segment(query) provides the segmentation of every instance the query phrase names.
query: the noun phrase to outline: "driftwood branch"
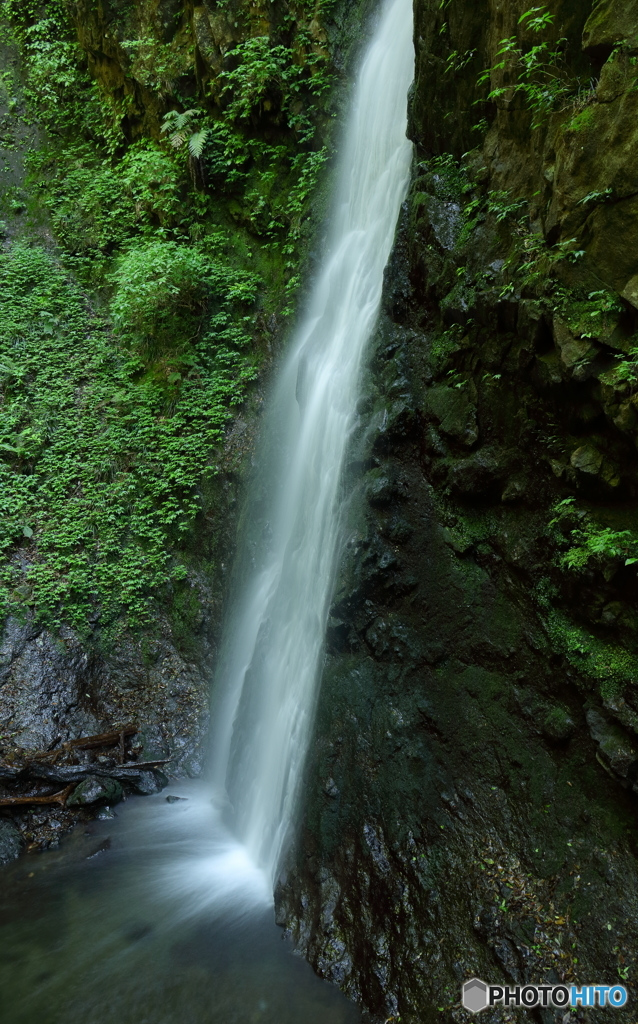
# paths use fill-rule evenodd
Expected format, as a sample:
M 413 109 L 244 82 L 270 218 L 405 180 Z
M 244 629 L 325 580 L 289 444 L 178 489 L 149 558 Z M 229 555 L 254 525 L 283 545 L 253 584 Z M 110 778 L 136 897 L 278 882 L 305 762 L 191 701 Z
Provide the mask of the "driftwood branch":
M 60 782 L 78 781 L 89 776 L 107 777 L 123 781 L 135 781 L 135 777 L 162 764 L 168 763 L 169 759 L 159 761 L 133 763 L 110 767 L 98 764 L 74 765 L 67 766 L 63 765 L 56 766 L 38 763 L 26 764 L 23 769 L 29 776 Z
M 129 725 L 109 732 L 68 741 L 56 750 L 35 752 L 27 758 L 22 751 L 22 759 L 10 762 L 0 762 L 0 781 L 25 783 L 40 780 L 67 785 L 67 790 L 54 795 L 21 797 L 15 796 L 0 799 L 0 806 L 33 803 L 64 803 L 65 798 L 77 784 L 88 777 L 108 778 L 128 784 L 141 793 L 150 794 L 162 788 L 162 776 L 155 771 L 159 766 L 169 763 L 170 758 L 141 762 L 124 763 L 126 737 L 138 733 L 137 725 Z M 118 745 L 119 765 L 108 766 L 97 762 L 77 765 L 56 763 L 61 756 L 79 749 L 95 749 Z
M 59 804 L 63 807 L 67 798 L 75 787 L 73 783 L 61 791 L 55 794 L 12 797 L 7 797 L 0 799 L 0 806 L 9 806 L 35 804 L 39 805 L 48 804 Z
M 28 782 L 35 780 L 43 780 L 55 783 L 70 785 L 69 791 L 82 781 L 88 777 L 110 778 L 122 783 L 126 783 L 142 794 L 149 794 L 162 789 L 162 779 L 155 771 L 159 766 L 168 763 L 171 759 L 159 760 L 108 767 L 98 764 L 74 765 L 53 765 L 35 761 L 25 763 L 19 766 L 0 763 L 0 780 Z M 54 802 L 35 798 L 8 798 L 0 801 L 0 805 L 25 802 Z

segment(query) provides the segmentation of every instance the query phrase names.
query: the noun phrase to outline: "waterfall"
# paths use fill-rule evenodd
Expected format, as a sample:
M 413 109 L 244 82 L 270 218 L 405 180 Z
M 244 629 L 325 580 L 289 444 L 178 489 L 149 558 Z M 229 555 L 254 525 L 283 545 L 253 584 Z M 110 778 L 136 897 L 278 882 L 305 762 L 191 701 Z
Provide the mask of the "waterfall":
M 266 526 L 257 552 L 251 554 L 254 566 L 226 629 L 213 703 L 213 772 L 217 795 L 225 800 L 234 833 L 273 882 L 293 820 L 315 711 L 327 614 L 342 537 L 340 483 L 344 458 L 354 421 L 362 358 L 379 311 L 384 271 L 391 249 L 400 208 L 406 191 L 413 148 L 407 138 L 407 94 L 414 72 L 412 0 L 386 0 L 372 41 L 360 68 L 340 158 L 336 199 L 331 217 L 326 261 L 314 287 L 307 310 L 278 373 L 265 418 L 260 462 L 262 480 L 268 483 Z

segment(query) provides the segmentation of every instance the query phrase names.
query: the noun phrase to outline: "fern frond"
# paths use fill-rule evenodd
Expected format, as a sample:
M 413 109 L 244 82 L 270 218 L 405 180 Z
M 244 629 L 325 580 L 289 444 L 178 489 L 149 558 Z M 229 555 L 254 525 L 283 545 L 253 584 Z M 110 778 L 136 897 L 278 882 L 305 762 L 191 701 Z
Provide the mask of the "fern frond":
M 185 111 L 179 112 L 173 109 L 164 115 L 161 131 L 181 131 L 188 126 L 190 121 L 195 118 L 200 117 L 202 112 L 193 107 Z
M 189 141 L 189 152 L 192 157 L 196 159 L 200 158 L 202 154 L 209 135 L 209 129 L 202 129 L 202 130 L 191 135 Z
M 170 131 L 174 128 L 176 119 L 179 115 L 178 111 L 174 110 L 170 110 L 165 114 L 163 118 L 163 122 L 160 130 L 162 133 Z

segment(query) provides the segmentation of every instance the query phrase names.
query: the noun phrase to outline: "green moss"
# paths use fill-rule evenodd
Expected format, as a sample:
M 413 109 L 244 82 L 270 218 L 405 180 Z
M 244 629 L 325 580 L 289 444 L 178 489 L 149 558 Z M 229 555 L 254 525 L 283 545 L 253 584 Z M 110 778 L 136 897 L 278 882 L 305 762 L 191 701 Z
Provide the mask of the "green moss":
M 629 686 L 635 686 L 638 681 L 638 657 L 617 644 L 599 639 L 584 628 L 574 623 L 564 614 L 556 609 L 551 609 L 545 617 L 545 625 L 554 649 L 565 657 L 578 672 L 581 677 L 592 679 L 597 685 L 598 692 L 605 699 L 620 696 Z
M 567 709 L 560 707 L 554 707 L 547 712 L 543 721 L 543 731 L 551 738 L 557 740 L 564 740 L 568 738 L 573 734 L 574 728 L 574 723 Z
M 441 375 L 448 365 L 452 356 L 458 351 L 462 331 L 457 324 L 448 329 L 440 329 L 430 337 L 428 349 L 428 360 L 432 371 L 436 376 Z
M 576 132 L 583 132 L 592 128 L 595 123 L 595 111 L 593 106 L 588 106 L 576 113 L 567 123 L 564 130 Z

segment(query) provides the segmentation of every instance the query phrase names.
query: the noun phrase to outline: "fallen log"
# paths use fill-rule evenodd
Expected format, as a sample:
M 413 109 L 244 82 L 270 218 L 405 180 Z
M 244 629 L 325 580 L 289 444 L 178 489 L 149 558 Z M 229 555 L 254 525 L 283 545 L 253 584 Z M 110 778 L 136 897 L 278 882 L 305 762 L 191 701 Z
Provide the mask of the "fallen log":
M 95 749 L 119 744 L 123 753 L 125 737 L 135 735 L 139 728 L 135 725 L 129 725 L 120 729 L 67 741 L 54 750 L 46 751 L 38 751 L 31 755 L 30 760 L 36 760 L 55 759 L 65 752 L 75 749 Z
M 130 725 L 117 730 L 102 734 L 77 739 L 66 742 L 63 747 L 68 749 L 73 748 L 85 749 L 96 748 L 102 746 L 109 746 L 121 743 L 124 737 L 136 734 L 138 730 L 138 726 Z
M 50 804 L 59 804 L 64 807 L 67 798 L 76 786 L 72 784 L 58 793 L 46 795 L 37 795 L 17 797 L 6 797 L 0 799 L 0 806 L 9 806 L 35 804 L 39 805 Z
M 30 761 L 19 764 L 0 763 L 0 781 L 24 781 L 32 779 L 41 779 L 62 784 L 77 783 L 90 776 L 115 779 L 120 782 L 128 783 L 141 793 L 148 794 L 155 792 L 162 788 L 163 778 L 154 771 L 161 765 L 168 763 L 172 758 L 159 760 L 126 764 L 109 767 L 95 763 L 80 765 L 61 765 L 47 764 L 40 761 Z

